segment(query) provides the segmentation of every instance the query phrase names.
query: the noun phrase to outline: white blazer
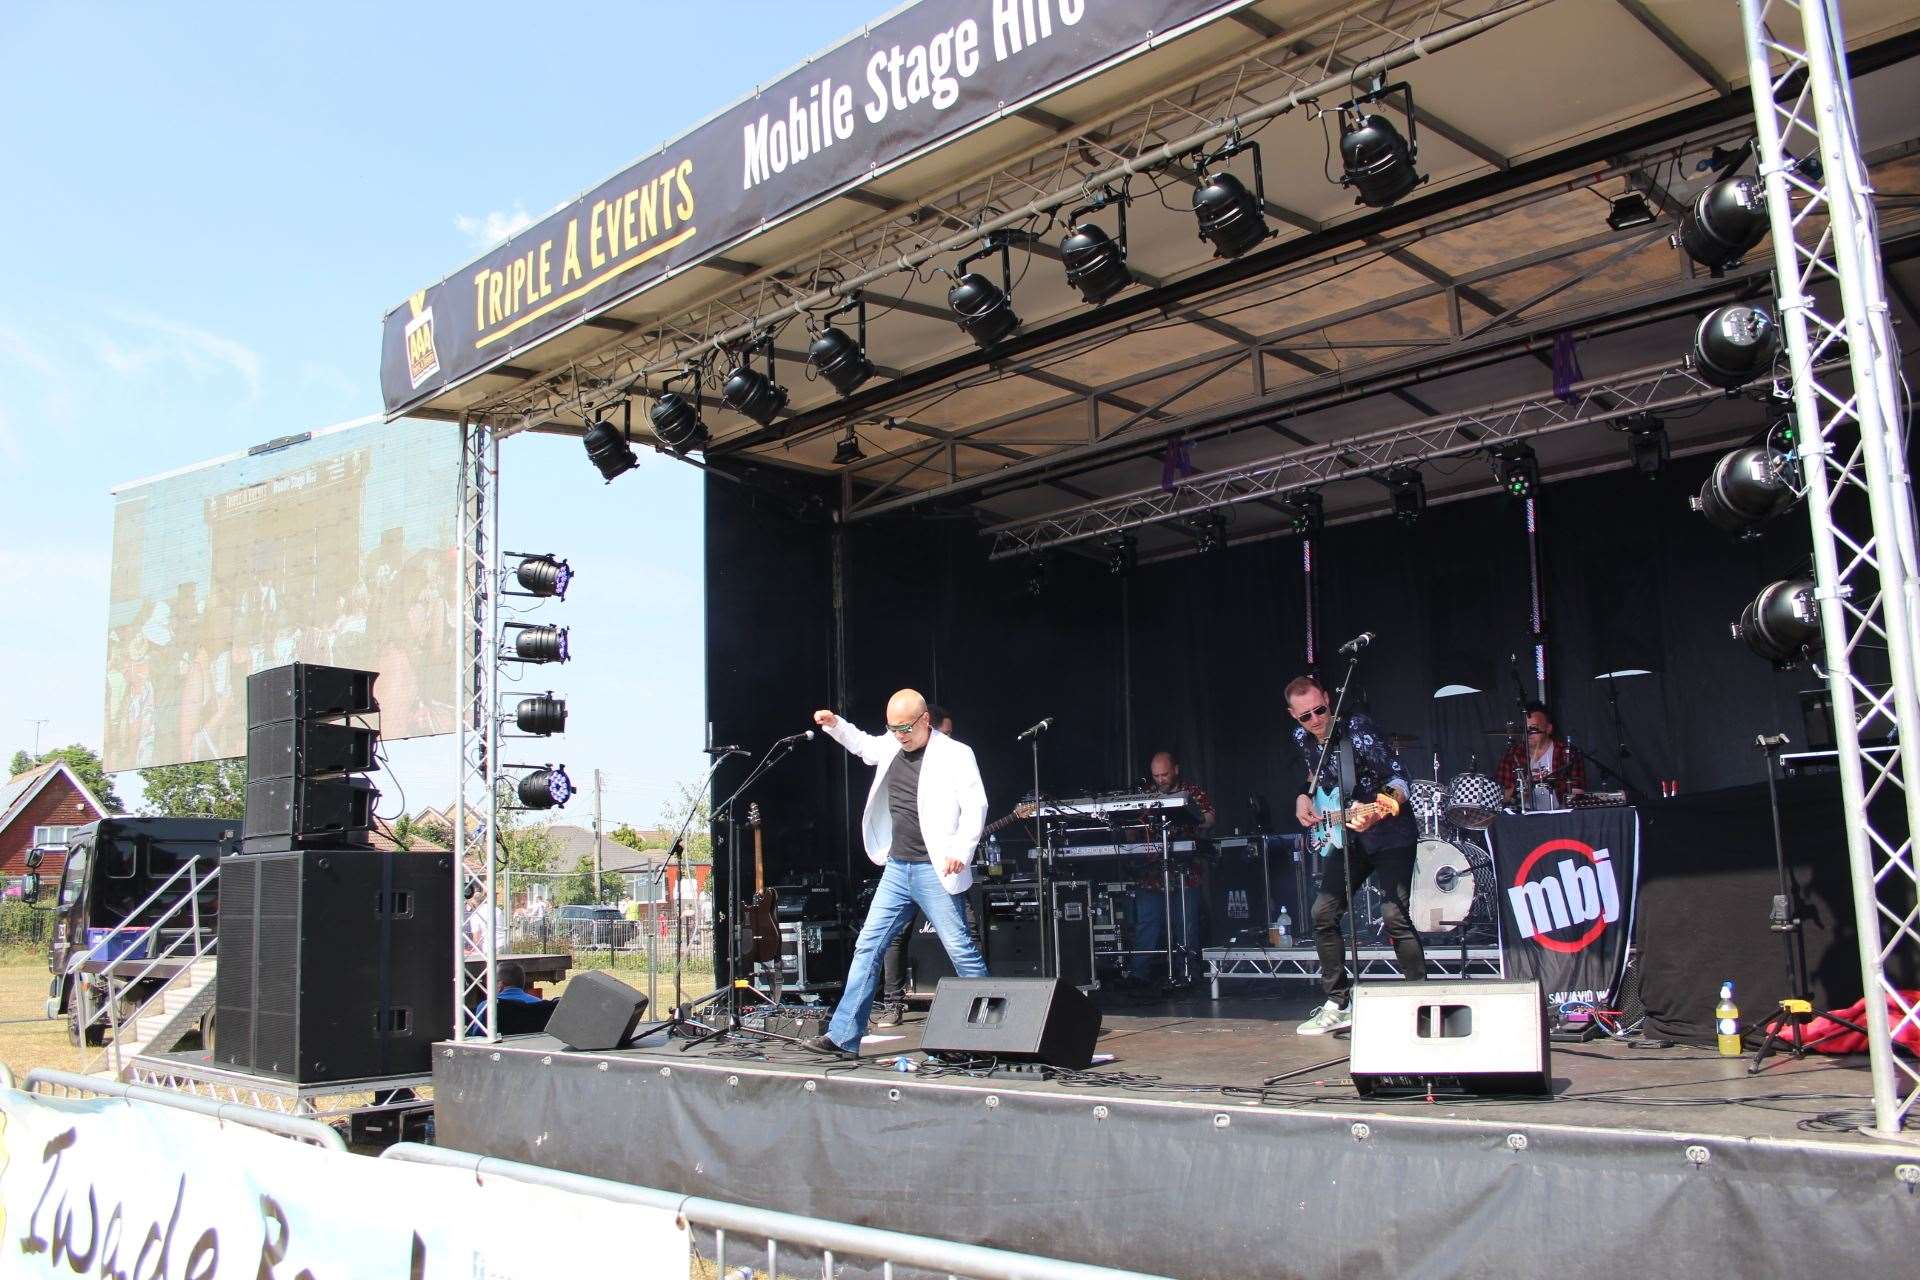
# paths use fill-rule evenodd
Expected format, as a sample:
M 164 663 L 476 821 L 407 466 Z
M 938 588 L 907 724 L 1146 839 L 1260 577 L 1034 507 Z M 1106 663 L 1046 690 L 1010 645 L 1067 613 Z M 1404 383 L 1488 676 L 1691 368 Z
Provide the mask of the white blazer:
M 987 817 L 988 802 L 972 749 L 936 731 L 931 732 L 921 765 L 917 793 L 917 805 L 922 834 L 937 875 L 948 893 L 967 891 L 973 878 L 970 865 L 951 875 L 938 872 L 942 857 L 971 858 Z M 902 747 L 894 734 L 867 735 L 842 716 L 825 731 L 841 745 L 875 769 L 863 815 L 862 838 L 869 859 L 878 866 L 887 863 L 892 841 L 891 812 L 882 786 L 891 763 Z

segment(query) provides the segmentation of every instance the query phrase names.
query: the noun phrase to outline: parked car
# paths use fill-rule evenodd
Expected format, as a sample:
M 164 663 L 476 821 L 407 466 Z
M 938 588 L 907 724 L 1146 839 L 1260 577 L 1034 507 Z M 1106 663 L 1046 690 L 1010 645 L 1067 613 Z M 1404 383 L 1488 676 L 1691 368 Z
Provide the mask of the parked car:
M 626 945 L 632 940 L 633 926 L 615 906 L 569 905 L 560 908 L 556 916 L 557 934 L 574 945 L 595 946 L 613 946 Z

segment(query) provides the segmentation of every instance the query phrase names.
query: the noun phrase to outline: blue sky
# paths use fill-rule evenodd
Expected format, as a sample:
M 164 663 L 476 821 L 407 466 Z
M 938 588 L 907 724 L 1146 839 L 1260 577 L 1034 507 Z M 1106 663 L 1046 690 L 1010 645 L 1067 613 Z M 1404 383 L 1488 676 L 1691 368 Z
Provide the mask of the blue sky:
M 204 460 L 275 437 L 376 413 L 379 324 L 384 310 L 468 261 L 518 222 L 542 213 L 884 12 L 884 0 L 708 4 L 187 4 L 13 1 L 1 6 L 0 248 L 7 266 L 0 307 L 0 566 L 17 606 L 0 632 L 0 747 L 44 745 L 100 742 L 112 486 Z M 577 660 L 538 682 L 568 696 L 573 720 L 551 751 L 586 786 L 596 766 L 608 773 L 608 818 L 651 825 L 672 783 L 699 775 L 703 732 L 700 494 L 695 470 L 657 459 L 604 488 L 574 441 L 522 438 L 504 447 L 503 544 L 569 555 L 580 577 L 567 603 L 547 612 L 572 627 Z M 394 766 L 411 808 L 451 794 L 453 749 L 445 738 L 394 746 Z M 585 818 L 584 797 L 565 816 Z

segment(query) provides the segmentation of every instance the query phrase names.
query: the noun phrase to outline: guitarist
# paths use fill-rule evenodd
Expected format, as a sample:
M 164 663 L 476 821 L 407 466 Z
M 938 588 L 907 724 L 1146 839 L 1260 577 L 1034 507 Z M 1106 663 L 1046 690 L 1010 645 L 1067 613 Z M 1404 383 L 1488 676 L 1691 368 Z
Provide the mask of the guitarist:
M 1345 825 L 1346 855 L 1330 849 L 1323 859 L 1311 915 L 1325 1001 L 1296 1031 L 1303 1035 L 1320 1035 L 1350 1027 L 1352 978 L 1347 972 L 1339 925 L 1350 904 L 1352 892 L 1372 874 L 1382 897 L 1382 918 L 1402 972 L 1412 979 L 1424 979 L 1424 952 L 1410 916 L 1409 899 L 1418 835 L 1409 804 L 1412 789 L 1404 766 L 1369 715 L 1348 713 L 1327 763 L 1326 777 L 1317 780 L 1319 789 L 1338 789 L 1343 772 L 1343 757 L 1351 750 L 1353 794 L 1340 796 L 1341 806 L 1363 806 Z M 1311 771 L 1335 727 L 1330 712 L 1333 700 L 1318 679 L 1303 675 L 1287 684 L 1284 693 L 1295 743 Z M 1296 818 L 1309 829 L 1322 817 L 1313 795 L 1303 794 L 1296 798 Z M 1369 806 L 1389 792 L 1400 806 L 1393 816 L 1383 816 Z
M 825 1034 L 806 1041 L 807 1047 L 824 1053 L 857 1054 L 868 1027 L 881 970 L 881 953 L 916 905 L 933 924 L 960 977 L 986 977 L 987 968 L 966 925 L 961 896 L 972 882 L 969 865 L 984 824 L 989 804 L 972 750 L 935 730 L 923 695 L 905 688 L 888 700 L 886 734 L 868 736 L 830 710 L 815 711 L 815 724 L 875 770 L 861 824 L 867 857 L 884 869 L 856 945 L 845 989 Z

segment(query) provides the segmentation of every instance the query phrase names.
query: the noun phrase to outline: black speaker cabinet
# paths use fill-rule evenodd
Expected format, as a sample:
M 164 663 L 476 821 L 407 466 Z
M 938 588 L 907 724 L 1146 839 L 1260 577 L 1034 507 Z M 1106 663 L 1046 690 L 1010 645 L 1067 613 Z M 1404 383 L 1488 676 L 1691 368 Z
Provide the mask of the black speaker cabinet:
M 621 1048 L 630 1039 L 647 1005 L 647 998 L 632 987 L 601 971 L 587 970 L 573 975 L 544 1030 L 571 1049 L 583 1051 L 603 1051 Z
M 374 729 L 351 725 L 297 720 L 280 720 L 251 725 L 248 730 L 247 775 L 250 781 L 276 777 L 293 777 L 366 772 L 376 768 L 375 752 L 379 734 Z
M 298 777 L 248 779 L 242 830 L 243 853 L 272 853 L 329 846 L 365 847 L 378 792 L 366 778 L 349 776 L 320 780 Z
M 373 692 L 376 672 L 296 662 L 255 672 L 247 679 L 247 713 L 249 726 L 290 719 L 320 719 L 349 715 L 366 715 L 379 710 Z
M 1361 1096 L 1438 1093 L 1457 1094 L 1550 1094 L 1552 1081 L 1544 991 L 1538 980 L 1490 982 L 1378 982 L 1357 984 L 1353 995 L 1349 1071 Z
M 952 977 L 940 981 L 921 1038 L 922 1050 L 1041 1062 L 1066 1069 L 1084 1069 L 1090 1066 L 1101 1023 L 1101 1014 L 1086 995 L 1066 980 L 1039 978 L 998 978 L 972 979 Z
M 228 857 L 221 862 L 215 1061 L 223 1066 L 304 1084 L 430 1073 L 430 1046 L 452 1033 L 453 866 L 451 856 L 343 849 Z

